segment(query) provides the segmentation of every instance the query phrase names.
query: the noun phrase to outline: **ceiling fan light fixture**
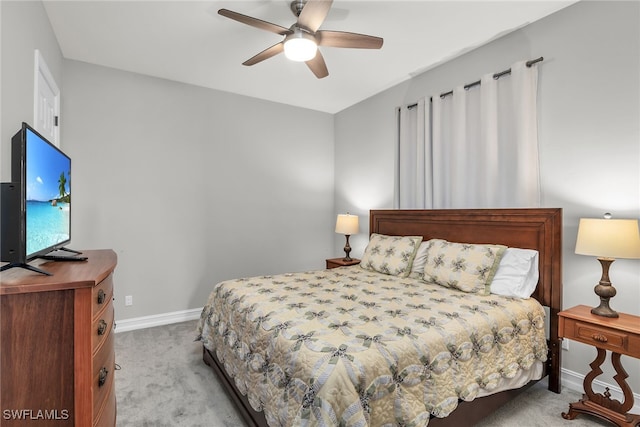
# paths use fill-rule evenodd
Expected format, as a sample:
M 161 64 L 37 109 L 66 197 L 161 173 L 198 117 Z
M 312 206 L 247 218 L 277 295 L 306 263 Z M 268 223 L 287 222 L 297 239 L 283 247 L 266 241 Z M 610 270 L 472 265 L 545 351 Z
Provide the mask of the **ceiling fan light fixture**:
M 318 45 L 325 47 L 370 49 L 381 49 L 383 42 L 382 38 L 368 35 L 348 32 L 319 30 L 323 23 L 332 5 L 333 0 L 293 0 L 290 5 L 293 14 L 297 17 L 297 22 L 288 28 L 226 9 L 219 9 L 218 14 L 250 26 L 283 36 L 283 40 L 260 52 L 242 63 L 247 66 L 254 65 L 284 52 L 285 56 L 292 61 L 305 62 L 307 66 L 318 79 L 326 78 L 329 74 L 322 52 L 318 50 Z
M 299 29 L 295 29 L 293 33 L 287 36 L 284 42 L 284 53 L 287 58 L 293 61 L 303 62 L 311 60 L 316 56 L 317 46 L 315 39 L 312 35 L 305 32 Z

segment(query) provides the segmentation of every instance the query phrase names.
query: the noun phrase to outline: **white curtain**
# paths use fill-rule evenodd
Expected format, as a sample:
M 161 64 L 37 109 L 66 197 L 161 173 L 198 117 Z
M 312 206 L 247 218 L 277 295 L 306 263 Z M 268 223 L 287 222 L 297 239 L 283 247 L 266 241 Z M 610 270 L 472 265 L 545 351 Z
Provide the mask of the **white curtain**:
M 537 66 L 527 67 L 524 61 L 511 66 L 511 74 L 494 80 L 492 73 L 482 76 L 480 84 L 466 89 L 461 86 L 454 89 L 452 95 L 442 97 L 438 94 L 432 97 L 430 112 L 426 100 L 420 100 L 414 108 L 399 108 L 398 154 L 396 206 L 400 208 L 479 208 L 514 207 L 540 207 L 540 198 L 537 123 Z
M 397 177 L 396 196 L 396 207 L 403 209 L 419 208 L 423 209 L 432 207 L 432 191 L 430 179 L 424 179 L 431 176 L 432 170 L 431 148 L 425 142 L 429 140 L 429 126 L 427 118 L 428 114 L 427 101 L 423 98 L 410 107 L 398 109 L 398 128 L 399 128 Z

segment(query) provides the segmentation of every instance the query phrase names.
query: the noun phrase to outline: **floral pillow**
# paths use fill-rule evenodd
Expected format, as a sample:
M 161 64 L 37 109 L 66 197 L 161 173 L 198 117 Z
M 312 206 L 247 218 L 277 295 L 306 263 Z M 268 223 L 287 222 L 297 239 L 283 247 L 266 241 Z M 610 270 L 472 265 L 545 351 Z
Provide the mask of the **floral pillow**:
M 484 295 L 490 295 L 490 285 L 497 270 L 501 259 L 506 249 L 504 245 L 455 243 L 433 238 L 429 243 L 427 258 L 424 269 L 424 281 L 433 282 L 445 287 L 454 288 L 466 292 L 478 293 Z
M 362 268 L 394 276 L 405 277 L 409 275 L 416 252 L 422 240 L 422 236 L 390 236 L 373 233 L 363 255 L 360 264 Z

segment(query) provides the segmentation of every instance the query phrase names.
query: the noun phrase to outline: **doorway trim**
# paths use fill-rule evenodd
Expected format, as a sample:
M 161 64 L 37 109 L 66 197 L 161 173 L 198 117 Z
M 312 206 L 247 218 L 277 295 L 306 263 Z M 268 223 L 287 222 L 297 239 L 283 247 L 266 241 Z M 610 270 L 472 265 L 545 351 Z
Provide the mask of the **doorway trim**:
M 35 48 L 34 61 L 34 108 L 33 125 L 35 129 L 44 134 L 48 134 L 46 127 L 51 126 L 53 137 L 51 141 L 55 146 L 59 147 L 60 141 L 60 125 L 59 121 L 60 115 L 60 91 L 51 72 L 39 50 Z M 46 84 L 53 95 L 53 114 L 47 116 L 40 99 L 41 89 L 40 84 Z M 45 123 L 45 129 L 42 129 L 41 123 Z

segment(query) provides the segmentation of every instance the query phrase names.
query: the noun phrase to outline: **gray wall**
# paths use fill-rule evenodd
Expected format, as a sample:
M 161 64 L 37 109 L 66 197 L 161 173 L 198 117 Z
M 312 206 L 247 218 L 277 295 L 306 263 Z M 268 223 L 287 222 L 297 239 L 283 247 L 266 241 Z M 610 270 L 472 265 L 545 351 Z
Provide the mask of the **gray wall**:
M 69 60 L 64 60 L 64 147 L 73 160 L 73 246 L 80 248 L 114 248 L 119 257 L 116 279 L 116 315 L 119 320 L 201 307 L 216 282 L 229 278 L 320 268 L 331 254 L 333 239 L 333 119 L 330 115 Z M 134 306 L 124 307 L 124 295 L 133 295 Z
M 22 122 L 33 123 L 34 79 L 34 50 L 39 49 L 60 89 L 62 90 L 62 55 L 41 2 L 0 1 L 0 127 L 0 178 L 3 182 L 10 181 L 11 175 L 9 166 L 10 148 L 10 138 L 19 129 Z
M 116 320 L 201 308 L 215 283 L 221 280 L 243 276 L 322 268 L 326 258 L 333 256 L 334 197 L 334 142 L 333 119 L 330 115 L 63 59 L 41 2 L 2 2 L 1 6 L 2 119 L 1 126 L 2 181 L 9 180 L 10 138 L 23 121 L 33 121 L 34 48 L 41 50 L 62 92 L 61 148 L 72 157 L 74 202 L 71 247 L 81 249 L 113 248 L 120 258 L 116 274 Z M 133 295 L 134 306 L 124 307 L 124 295 Z
M 338 212 L 356 207 L 363 216 L 370 207 L 393 208 L 395 120 L 394 108 L 478 79 L 484 73 L 502 71 L 516 61 L 544 56 L 545 60 L 539 64 L 539 131 L 541 179 L 544 207 L 561 207 L 564 211 L 564 308 L 580 304 L 596 306 L 599 300 L 592 290 L 602 274 L 596 258 L 574 255 L 574 248 L 579 217 L 599 217 L 607 210 L 619 218 L 640 218 L 640 83 L 640 3 L 583 1 L 422 74 L 339 113 L 335 118 L 336 140 L 336 208 Z M 640 260 L 616 260 L 611 269 L 611 279 L 619 293 L 610 304 L 618 311 L 640 315 Z M 585 374 L 596 352 L 590 348 L 571 341 L 569 351 L 564 352 L 563 367 Z M 640 390 L 640 361 L 628 358 L 624 360 L 634 392 Z M 359 257 L 366 243 L 367 223 L 352 240 L 353 254 Z M 602 381 L 613 383 L 610 377 Z

